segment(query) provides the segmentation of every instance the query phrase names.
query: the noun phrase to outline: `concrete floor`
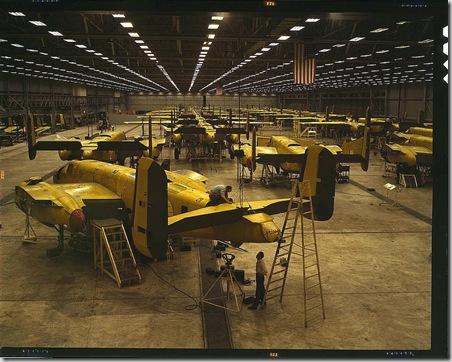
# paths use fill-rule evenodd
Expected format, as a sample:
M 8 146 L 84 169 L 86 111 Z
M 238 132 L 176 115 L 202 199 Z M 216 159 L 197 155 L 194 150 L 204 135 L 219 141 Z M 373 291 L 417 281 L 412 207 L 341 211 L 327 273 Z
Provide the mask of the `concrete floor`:
M 431 248 L 431 225 L 396 207 L 380 204 L 382 200 L 351 184 L 341 184 L 336 186 L 335 213 L 331 220 L 317 223 L 318 244 L 327 319 L 304 328 L 303 320 L 300 258 L 293 257 L 283 303 L 269 302 L 265 310 L 253 311 L 244 308 L 238 313 L 228 313 L 234 348 L 369 349 L 419 350 L 430 348 Z M 56 245 L 56 231 L 33 222 L 36 232 L 40 237 L 37 244 L 21 244 L 25 217 L 12 203 L 0 208 L 1 237 L 0 249 L 0 346 L 92 347 L 203 348 L 205 341 L 200 309 L 186 310 L 193 301 L 161 281 L 152 270 L 198 299 L 200 292 L 199 250 L 195 247 L 189 252 L 178 252 L 174 260 L 140 267 L 143 278 L 141 285 L 118 289 L 112 279 L 94 274 L 91 255 L 69 249 L 56 259 L 46 259 L 45 250 Z M 53 152 L 40 153 L 35 161 L 28 161 L 25 145 L 0 150 L 0 159 L 7 175 L 0 187 L 1 199 L 11 193 L 14 185 L 32 175 L 43 175 L 65 163 Z M 223 163 L 172 161 L 172 169 L 191 168 L 209 177 L 208 185 L 226 183 L 235 187 L 231 197 L 238 199 L 235 161 L 225 159 Z M 248 253 L 236 251 L 235 268 L 245 269 L 247 278 L 254 279 L 255 253 L 263 249 L 268 269 L 271 265 L 276 244 L 243 244 Z M 369 171 L 365 175 L 356 164 L 352 166 L 351 179 L 367 187 L 371 187 L 384 194 L 383 162 L 372 154 Z M 428 186 L 417 189 L 404 189 L 399 195 L 399 202 L 431 218 L 432 188 Z M 281 185 L 265 188 L 256 181 L 245 186 L 245 198 L 251 200 L 289 196 L 289 189 Z M 248 296 L 254 293 L 254 284 L 244 288 Z M 84 134 L 86 129 L 76 129 L 65 134 Z M 281 226 L 283 214 L 274 218 Z M 165 149 L 162 157 L 168 157 L 170 150 Z

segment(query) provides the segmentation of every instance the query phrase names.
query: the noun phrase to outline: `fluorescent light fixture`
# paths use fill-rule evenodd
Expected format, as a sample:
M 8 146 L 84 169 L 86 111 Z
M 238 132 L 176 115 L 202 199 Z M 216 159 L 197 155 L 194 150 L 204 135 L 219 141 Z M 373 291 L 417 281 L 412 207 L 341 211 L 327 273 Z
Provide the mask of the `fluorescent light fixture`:
M 25 17 L 25 14 L 21 12 L 9 12 L 10 15 L 15 16 Z
M 381 54 L 389 52 L 389 50 L 380 50 L 375 52 L 378 54 Z
M 319 50 L 319 52 L 324 53 L 324 52 L 328 52 L 332 49 L 326 48 Z
M 299 31 L 305 28 L 304 26 L 295 26 L 291 28 L 290 31 Z
M 206 54 L 201 54 L 200 53 L 199 58 L 203 58 L 206 57 Z
M 148 49 L 150 48 L 146 45 L 141 45 L 140 48 L 143 49 Z
M 345 59 L 350 60 L 355 60 L 358 58 L 356 57 L 348 57 Z
M 44 52 L 38 52 L 42 55 L 48 56 L 47 55 L 49 54 Z
M 212 15 L 211 20 L 219 20 L 219 21 L 223 20 L 224 17 L 222 16 L 213 16 Z
M 409 21 L 400 21 L 395 23 L 398 25 L 403 25 L 409 23 Z
M 19 48 L 23 48 L 24 46 L 20 44 L 13 43 L 12 45 L 11 43 L 11 46 Z
M 251 62 L 251 60 L 250 59 L 246 59 L 245 62 Z
M 140 44 L 144 44 L 144 41 L 142 40 L 135 40 L 135 43 Z
M 209 46 L 204 46 L 203 45 L 202 50 L 205 50 L 207 51 L 211 48 Z
M 101 59 L 106 60 L 108 60 L 108 57 L 101 57 Z
M 378 33 L 383 32 L 388 30 L 388 28 L 379 28 L 375 29 L 369 32 L 372 33 Z
M 214 39 L 215 38 L 215 34 L 208 34 L 208 39 Z
M 416 59 L 425 57 L 425 55 L 414 55 L 411 57 Z
M 270 50 L 270 48 L 266 47 L 265 47 L 260 50 L 266 52 Z
M 85 51 L 89 53 L 93 53 L 96 51 L 91 49 L 86 49 Z
M 271 47 L 279 45 L 279 43 L 275 42 L 273 42 L 268 45 L 269 46 Z
M 76 44 L 76 47 L 83 49 L 86 49 L 87 47 L 85 45 L 81 44 Z
M 399 46 L 395 46 L 396 49 L 401 49 L 408 48 L 411 46 L 409 45 L 401 45 Z
M 284 41 L 290 38 L 290 36 L 286 35 L 281 35 L 278 39 L 278 40 L 283 41 Z
M 208 29 L 217 29 L 219 28 L 219 24 L 209 24 L 208 27 Z
M 125 18 L 125 15 L 120 13 L 116 13 L 112 14 L 113 18 Z
M 305 22 L 309 22 L 311 23 L 316 22 L 320 20 L 319 18 L 309 18 L 305 20 Z
M 56 36 L 63 36 L 63 34 L 59 33 L 61 32 L 55 31 L 49 31 L 50 34 Z
M 40 21 L 29 21 L 30 23 L 36 26 L 46 26 L 46 24 Z
M 133 28 L 133 24 L 130 22 L 122 22 L 120 23 L 123 28 Z
M 257 57 L 256 55 L 251 55 L 250 58 L 253 59 Z
M 155 61 L 157 59 L 155 57 L 151 57 L 150 59 Z
M 259 56 L 263 54 L 262 52 L 258 52 L 254 54 L 257 56 Z
M 65 38 L 67 39 L 62 39 L 66 42 L 70 43 L 74 43 L 77 42 L 73 39 L 69 39 Z
M 360 41 L 366 38 L 364 37 L 355 37 L 349 40 L 350 41 L 355 42 Z
M 56 60 L 60 59 L 60 57 L 56 56 L 51 56 L 52 59 L 56 59 Z M 47 65 L 46 66 L 47 68 Z
M 104 54 L 96 52 L 94 54 L 98 56 L 102 56 Z
M 34 52 L 35 53 L 39 51 L 35 49 L 26 49 L 26 51 L 30 52 Z
M 343 47 L 347 44 L 336 44 L 332 46 L 338 48 L 340 47 Z
M 152 54 L 152 51 L 150 50 L 145 50 L 144 53 L 148 54 Z
M 433 40 L 431 39 L 424 39 L 426 40 L 418 41 L 419 44 L 425 44 L 433 42 Z
M 133 37 L 136 38 L 134 37 L 139 37 L 139 34 L 135 32 L 129 32 L 129 34 L 128 32 L 129 36 Z

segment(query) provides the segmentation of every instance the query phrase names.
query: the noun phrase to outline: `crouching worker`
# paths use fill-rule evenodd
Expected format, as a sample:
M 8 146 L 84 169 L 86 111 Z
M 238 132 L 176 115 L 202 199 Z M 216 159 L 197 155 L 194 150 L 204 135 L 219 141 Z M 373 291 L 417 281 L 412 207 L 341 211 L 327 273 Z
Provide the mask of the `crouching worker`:
M 267 274 L 267 269 L 263 259 L 264 255 L 263 251 L 259 251 L 256 256 L 257 261 L 256 262 L 256 285 L 255 300 L 254 304 L 247 308 L 250 309 L 257 309 L 259 305 L 263 306 L 264 302 L 265 292 L 265 287 L 264 285 L 265 281 L 265 277 Z
M 205 205 L 208 206 L 213 206 L 218 205 L 224 203 L 230 203 L 234 202 L 228 197 L 228 193 L 232 191 L 232 187 L 228 185 L 229 186 L 221 185 L 217 185 L 210 190 L 209 195 L 210 201 Z

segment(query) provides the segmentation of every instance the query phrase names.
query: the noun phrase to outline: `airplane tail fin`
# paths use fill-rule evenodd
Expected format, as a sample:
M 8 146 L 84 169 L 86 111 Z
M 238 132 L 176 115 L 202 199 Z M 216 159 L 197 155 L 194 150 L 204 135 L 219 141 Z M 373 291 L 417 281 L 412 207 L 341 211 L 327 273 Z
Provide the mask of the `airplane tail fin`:
M 26 134 L 28 149 L 29 159 L 32 160 L 36 157 L 36 150 L 34 146 L 35 146 L 36 142 L 36 134 L 34 122 L 32 115 L 27 113 L 26 116 L 25 122 Z
M 360 157 L 356 161 L 360 162 L 362 170 L 367 171 L 369 163 L 370 136 L 370 112 L 368 107 L 366 111 L 366 123 L 364 129 L 363 135 L 361 138 L 351 141 L 343 143 L 342 148 L 343 155 L 359 155 Z
M 309 180 L 314 211 L 314 219 L 321 221 L 329 220 L 333 214 L 334 210 L 334 206 L 336 167 L 336 161 L 334 155 L 326 147 L 319 145 L 314 145 L 307 148 L 306 153 L 306 160 L 302 174 L 303 176 L 303 180 Z M 303 197 L 307 197 L 308 195 L 304 193 Z
M 166 258 L 168 231 L 168 210 L 167 179 L 165 171 L 158 163 L 147 157 L 141 157 L 138 162 L 135 185 L 132 229 L 133 241 L 137 249 L 144 255 L 160 260 Z

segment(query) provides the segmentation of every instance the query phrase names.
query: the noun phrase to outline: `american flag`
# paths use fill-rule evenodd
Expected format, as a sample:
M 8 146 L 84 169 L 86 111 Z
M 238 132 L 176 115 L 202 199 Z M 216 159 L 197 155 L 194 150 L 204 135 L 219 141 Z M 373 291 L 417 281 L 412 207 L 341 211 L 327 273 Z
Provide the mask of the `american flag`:
M 300 42 L 294 44 L 294 84 L 310 84 L 315 82 L 315 71 L 316 67 L 315 58 L 305 58 L 305 52 L 304 43 Z

